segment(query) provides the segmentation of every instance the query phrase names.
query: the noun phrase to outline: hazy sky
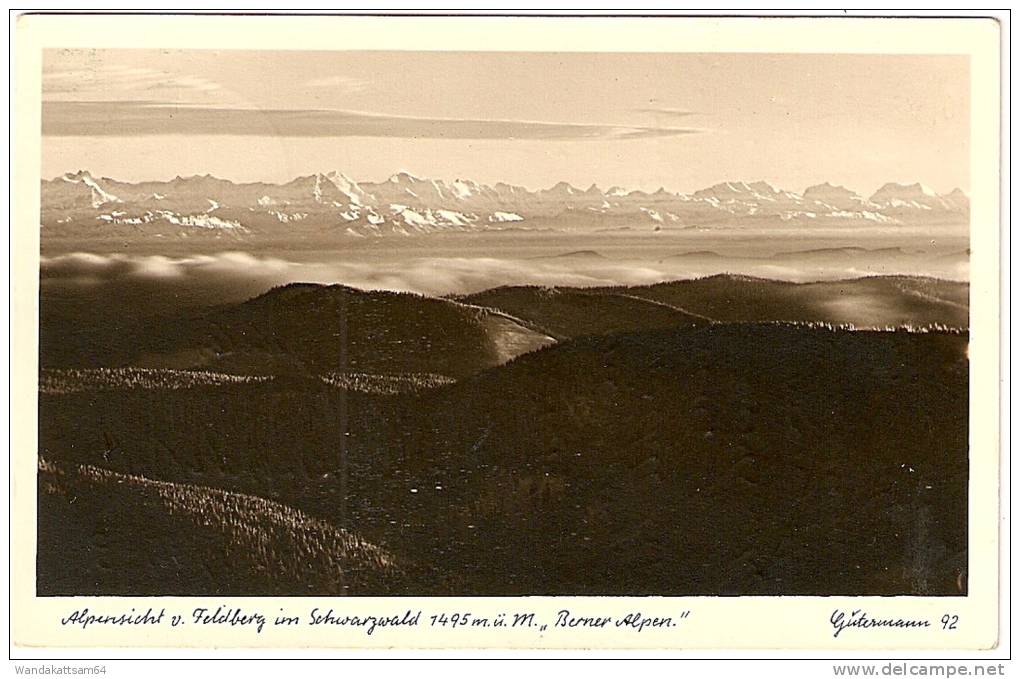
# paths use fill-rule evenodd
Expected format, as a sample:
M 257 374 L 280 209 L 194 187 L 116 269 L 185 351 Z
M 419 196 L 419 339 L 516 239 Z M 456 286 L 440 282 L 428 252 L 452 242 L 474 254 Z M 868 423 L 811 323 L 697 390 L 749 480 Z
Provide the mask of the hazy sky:
M 378 181 L 399 170 L 442 179 L 465 177 L 488 183 L 506 181 L 537 189 L 564 180 L 576 185 L 689 191 L 727 180 L 765 180 L 792 191 L 829 180 L 868 195 L 886 181 L 922 182 L 943 193 L 957 186 L 969 191 L 969 62 L 964 56 L 510 53 L 175 50 L 51 50 L 45 54 L 43 80 L 43 175 L 48 178 L 77 168 L 130 181 L 209 173 L 238 181 L 286 181 L 300 175 L 337 168 L 357 180 Z

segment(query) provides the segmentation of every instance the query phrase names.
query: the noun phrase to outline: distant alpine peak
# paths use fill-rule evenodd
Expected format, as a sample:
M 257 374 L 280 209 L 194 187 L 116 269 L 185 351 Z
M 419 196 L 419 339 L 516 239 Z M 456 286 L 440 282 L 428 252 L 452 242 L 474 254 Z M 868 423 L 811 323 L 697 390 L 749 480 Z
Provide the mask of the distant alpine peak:
M 452 181 L 449 187 L 456 198 L 463 199 L 467 199 L 481 192 L 481 186 L 476 182 L 472 180 L 459 178 Z
M 546 193 L 557 194 L 574 195 L 582 192 L 565 181 L 560 181 L 545 191 Z
M 779 193 L 779 190 L 767 182 L 760 180 L 746 185 L 752 190 L 759 193 L 774 194 Z
M 803 197 L 807 199 L 815 199 L 822 200 L 836 198 L 861 198 L 857 193 L 841 185 L 835 185 L 828 182 L 811 186 L 804 190 Z
M 80 185 L 82 188 L 71 189 L 76 192 L 87 191 L 84 197 L 94 210 L 108 203 L 119 203 L 121 200 L 104 189 L 91 174 L 91 173 L 85 170 L 77 170 L 79 171 L 66 173 L 59 178 L 65 185 L 68 184 Z
M 459 177 L 450 181 L 431 180 L 401 169 L 387 178 L 382 184 L 393 184 L 403 186 L 429 184 L 460 198 L 478 195 L 491 191 L 502 194 L 561 194 L 571 196 L 593 195 L 618 198 L 627 196 L 654 195 L 660 196 L 681 195 L 660 187 L 650 194 L 616 185 L 604 190 L 592 182 L 587 189 L 580 189 L 566 181 L 560 181 L 549 187 L 536 192 L 519 185 L 497 182 L 490 186 L 465 177 Z M 687 195 L 695 196 L 736 197 L 754 196 L 775 197 L 805 197 L 826 195 L 857 196 L 855 192 L 845 187 L 828 181 L 810 186 L 801 194 L 778 188 L 765 180 L 741 181 L 720 182 Z M 942 198 L 951 196 L 967 198 L 968 194 L 958 187 L 948 194 L 940 194 L 921 182 L 909 183 L 888 182 L 874 193 L 872 198 Z M 344 191 L 364 192 L 360 183 L 338 169 L 332 169 L 299 177 L 278 186 L 292 185 L 302 183 L 327 182 Z M 178 175 L 164 184 L 211 183 L 236 186 L 245 186 L 207 173 L 185 176 Z M 84 182 L 97 184 L 115 181 L 107 178 L 99 179 L 87 169 L 79 169 L 59 175 L 53 180 L 74 183 Z M 368 183 L 363 186 L 380 186 L 381 184 Z M 117 181 L 119 187 L 130 183 Z M 150 181 L 143 184 L 160 183 Z
M 944 201 L 954 210 L 961 212 L 969 210 L 970 202 L 968 194 L 961 189 L 957 187 L 943 197 Z
M 202 175 L 196 174 L 184 177 L 178 175 L 168 183 L 177 186 L 204 186 L 220 184 L 233 184 L 228 180 L 224 180 L 207 173 Z
M 849 194 L 854 192 L 842 185 L 836 185 L 827 181 L 823 183 L 814 185 L 807 188 L 804 193 L 806 195 L 813 192 L 819 192 Z
M 721 199 L 743 199 L 754 196 L 772 198 L 780 194 L 780 191 L 765 181 L 757 181 L 749 183 L 742 181 L 718 183 L 707 188 L 695 192 L 694 197 L 709 197 Z

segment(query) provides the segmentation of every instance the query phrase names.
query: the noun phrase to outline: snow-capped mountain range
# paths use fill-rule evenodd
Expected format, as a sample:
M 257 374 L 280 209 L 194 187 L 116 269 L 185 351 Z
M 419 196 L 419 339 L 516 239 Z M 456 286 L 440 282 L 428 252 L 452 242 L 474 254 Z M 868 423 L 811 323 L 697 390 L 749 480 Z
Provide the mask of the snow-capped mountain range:
M 801 226 L 850 226 L 946 223 L 966 224 L 969 219 L 969 199 L 959 188 L 943 196 L 920 184 L 886 184 L 868 198 L 825 182 L 799 193 L 778 189 L 765 182 L 724 182 L 689 194 L 631 191 L 619 187 L 579 189 L 563 182 L 537 192 L 505 183 L 490 185 L 460 179 L 449 181 L 418 178 L 403 171 L 380 183 L 359 183 L 336 171 L 299 177 L 285 184 L 237 183 L 207 175 L 186 177 L 160 182 L 127 183 L 81 171 L 41 182 L 41 221 L 44 239 L 65 237 L 166 238 L 212 237 L 255 238 L 262 236 L 334 235 L 338 237 L 408 236 L 441 232 L 519 229 L 552 229 L 569 230 L 723 228 Z

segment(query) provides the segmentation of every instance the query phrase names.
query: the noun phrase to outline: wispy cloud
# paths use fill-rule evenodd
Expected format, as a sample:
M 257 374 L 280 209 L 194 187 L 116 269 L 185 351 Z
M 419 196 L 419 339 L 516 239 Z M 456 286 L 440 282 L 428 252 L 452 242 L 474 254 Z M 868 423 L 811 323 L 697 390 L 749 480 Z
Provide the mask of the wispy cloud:
M 310 79 L 303 83 L 304 87 L 312 89 L 329 89 L 335 91 L 346 93 L 350 93 L 361 92 L 367 89 L 370 84 L 366 81 L 358 78 L 342 75 L 335 75 L 326 77 Z
M 168 91 L 184 94 L 205 94 L 222 90 L 220 83 L 201 77 L 177 74 L 150 68 L 111 65 L 99 67 L 44 72 L 42 78 L 43 98 L 61 98 L 65 95 L 71 95 L 77 99 L 89 99 L 98 96 L 108 99 L 118 96 L 137 99 L 144 98 L 145 93 L 160 93 L 163 99 Z
M 94 102 L 46 101 L 43 105 L 42 126 L 44 135 L 63 136 L 220 135 L 286 136 L 297 137 L 382 137 L 440 139 L 602 140 L 671 137 L 702 132 L 698 129 L 667 126 L 633 126 L 511 120 L 458 119 L 400 116 L 340 110 L 300 110 L 254 109 L 121 101 Z

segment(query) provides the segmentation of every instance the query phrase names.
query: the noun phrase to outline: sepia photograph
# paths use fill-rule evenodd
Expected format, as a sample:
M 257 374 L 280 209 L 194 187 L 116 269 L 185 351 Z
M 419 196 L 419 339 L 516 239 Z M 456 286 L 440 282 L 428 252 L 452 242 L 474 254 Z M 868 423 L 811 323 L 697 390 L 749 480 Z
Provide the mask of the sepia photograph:
M 39 595 L 964 595 L 967 591 L 969 168 L 969 62 L 955 56 L 222 51 L 213 50 L 52 50 L 43 57 L 40 308 L 38 586 Z

